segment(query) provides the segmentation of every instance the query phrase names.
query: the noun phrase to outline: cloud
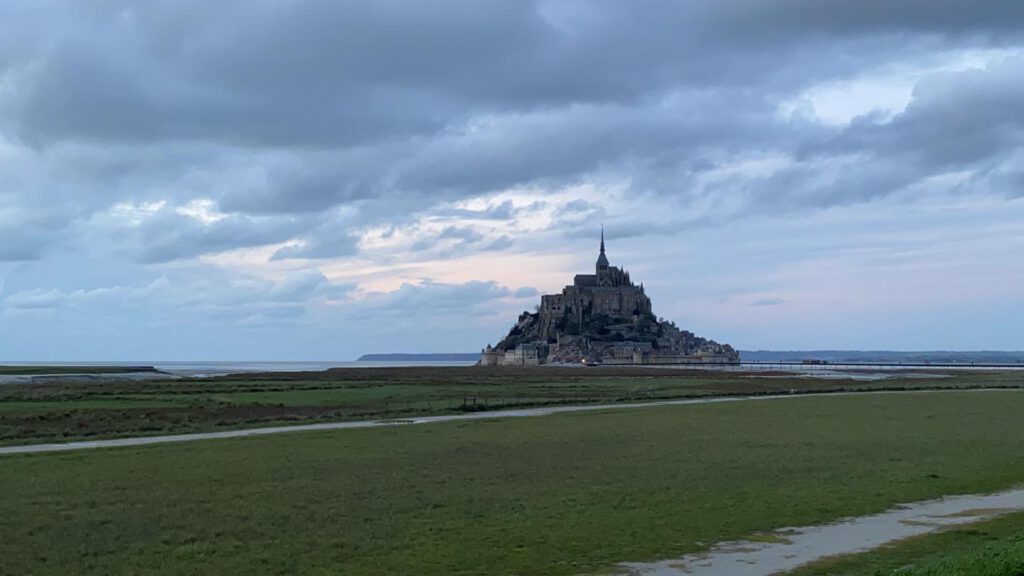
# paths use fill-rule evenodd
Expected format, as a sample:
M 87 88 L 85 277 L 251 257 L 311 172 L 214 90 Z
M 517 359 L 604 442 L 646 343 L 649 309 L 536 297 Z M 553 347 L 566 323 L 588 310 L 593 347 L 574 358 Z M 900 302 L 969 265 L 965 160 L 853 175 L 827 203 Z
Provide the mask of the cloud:
M 250 323 L 265 317 L 296 318 L 315 307 L 348 300 L 355 286 L 329 280 L 320 271 L 310 270 L 290 275 L 277 282 L 248 279 L 221 284 L 211 279 L 193 278 L 186 282 L 173 281 L 166 277 L 159 277 L 148 283 L 135 285 L 123 285 L 66 291 L 55 289 L 36 289 L 21 291 L 9 295 L 1 301 L 6 312 L 18 312 L 59 309 L 66 318 L 89 318 L 95 320 L 102 317 L 138 318 L 143 321 L 177 324 L 197 321 L 201 324 L 217 321 L 236 321 Z
M 483 209 L 477 210 L 460 208 L 456 209 L 440 210 L 439 214 L 444 216 L 463 219 L 504 220 L 512 218 L 516 211 L 514 203 L 510 200 L 506 200 L 501 203 L 489 206 Z
M 732 8 L 612 2 L 586 7 L 573 2 L 489 3 L 462 7 L 440 20 L 427 3 L 404 3 L 401 11 L 360 4 L 248 3 L 241 13 L 232 2 L 191 7 L 112 2 L 101 8 L 70 4 L 47 29 L 51 39 L 20 32 L 26 43 L 5 60 L 10 87 L 0 98 L 0 125 L 44 156 L 69 145 L 91 150 L 83 168 L 103 188 L 116 157 L 120 174 L 134 174 L 130 197 L 176 194 L 181 203 L 205 194 L 235 221 L 194 231 L 185 221 L 154 229 L 144 258 L 154 262 L 202 254 L 206 248 L 170 236 L 169 226 L 212 248 L 282 242 L 285 232 L 256 234 L 245 217 L 292 214 L 304 221 L 277 258 L 321 258 L 353 255 L 352 233 L 309 232 L 323 213 L 342 206 L 358 210 L 361 225 L 392 223 L 452 201 L 524 186 L 562 187 L 595 180 L 626 181 L 634 194 L 648 194 L 687 212 L 711 194 L 727 197 L 727 213 L 736 216 L 777 208 L 840 205 L 891 193 L 927 176 L 900 161 L 876 167 L 873 158 L 850 167 L 857 174 L 875 173 L 874 181 L 830 173 L 859 151 L 913 148 L 915 134 L 936 159 L 980 159 L 1000 145 L 1016 142 L 1012 127 L 985 132 L 992 119 L 964 117 L 980 134 L 958 141 L 940 133 L 951 127 L 930 117 L 927 93 L 946 103 L 944 84 L 930 89 L 924 77 L 908 111 L 889 123 L 863 118 L 842 132 L 799 117 L 782 118 L 774 113 L 780 100 L 890 62 L 928 62 L 938 50 L 989 49 L 1020 41 L 1019 29 L 1005 24 L 1021 10 L 1005 3 L 988 3 L 965 12 L 957 3 L 940 2 L 927 15 L 910 3 L 858 5 L 855 9 L 790 2 L 743 2 Z M 735 177 L 718 185 L 703 181 L 707 173 L 737 160 L 761 156 L 791 157 L 795 165 L 770 177 Z M 505 200 L 482 210 L 456 209 L 453 217 L 509 220 L 514 206 Z M 35 4 L 12 2 L 4 10 L 30 26 L 46 22 Z M 161 166 L 159 153 L 141 156 L 135 142 L 146 142 L 144 149 L 205 149 L 207 161 L 179 153 Z M 6 259 L 38 258 L 50 240 L 8 245 Z M 180 162 L 185 189 L 167 191 L 168 167 Z M 977 71 L 978 85 L 999 74 L 1011 82 L 1018 69 Z M 956 110 L 998 110 L 995 101 Z M 231 168 L 219 182 L 214 176 L 219 165 Z M 194 181 L 196 165 L 208 172 L 200 183 Z M 691 50 L 699 57 L 677 58 Z
M 6 307 L 21 310 L 47 309 L 56 307 L 66 300 L 67 296 L 59 291 L 51 289 L 47 290 L 43 289 L 38 289 L 19 293 L 8 296 L 4 301 Z
M 516 298 L 532 298 L 537 297 L 541 294 L 536 288 L 530 287 L 523 287 L 518 289 L 513 292 L 513 296 Z
M 521 299 L 522 295 L 492 281 L 471 281 L 458 284 L 433 282 L 428 280 L 418 284 L 406 283 L 393 292 L 372 294 L 360 302 L 360 315 L 409 318 L 440 317 L 455 315 L 464 317 L 474 315 L 483 307 L 492 306 L 495 301 L 513 296 Z
M 337 258 L 357 254 L 359 237 L 344 229 L 342 223 L 332 223 L 321 225 L 311 230 L 299 232 L 298 238 L 301 243 L 281 247 L 272 255 L 271 260 L 305 259 L 320 259 Z
M 774 306 L 778 306 L 786 303 L 787 301 L 785 299 L 772 297 L 762 297 L 751 301 L 750 305 L 755 307 Z
M 1019 80 L 1024 71 L 1024 58 L 1008 58 L 991 64 L 986 68 L 936 74 L 922 79 L 915 88 L 907 109 L 887 122 L 879 122 L 869 117 L 859 119 L 823 149 L 840 153 L 854 151 L 880 157 L 898 156 L 907 161 L 914 161 L 925 169 L 962 169 L 994 158 L 1024 146 L 1024 125 L 1022 121 L 1024 92 Z
M 814 299 L 773 276 L 797 256 L 819 258 L 830 248 L 815 242 L 827 229 L 795 238 L 787 226 L 821 217 L 883 253 L 918 253 L 937 269 L 946 258 L 889 229 L 892 209 L 907 217 L 923 214 L 918 233 L 951 251 L 948 212 L 975 216 L 955 221 L 955 229 L 985 237 L 994 215 L 1017 215 L 1024 182 L 1024 97 L 1018 81 L 1024 72 L 1024 3 L 892 0 L 832 2 L 777 0 L 668 4 L 651 0 L 478 2 L 410 1 L 314 3 L 299 0 L 139 2 L 9 1 L 0 3 L 0 274 L 6 281 L 5 311 L 61 311 L 61 322 L 112 326 L 117 312 L 184 310 L 197 325 L 213 318 L 223 326 L 222 340 L 260 327 L 320 331 L 317 314 L 348 328 L 383 319 L 409 333 L 416 328 L 400 321 L 435 309 L 445 319 L 469 312 L 489 327 L 513 300 L 560 287 L 565 275 L 590 264 L 597 227 L 604 222 L 615 251 L 657 289 L 659 282 L 692 287 L 698 277 L 768 314 L 757 294 L 786 294 L 786 310 L 805 310 Z M 724 257 L 679 277 L 684 263 L 720 253 L 760 256 L 740 272 Z M 177 319 L 162 312 L 146 317 L 155 325 Z M 1017 229 L 1005 224 L 1006 244 L 1015 246 Z M 1014 282 L 993 268 L 991 284 Z M 961 297 L 948 287 L 936 289 L 951 301 Z
M 64 235 L 67 215 L 59 206 L 47 211 L 44 207 L 29 204 L 19 205 L 19 198 L 11 194 L 0 193 L 0 262 L 10 262 L 38 260 L 44 256 L 48 248 Z
M 20 62 L 33 62 L 19 83 L 18 133 L 39 141 L 82 137 L 128 140 L 224 138 L 240 144 L 287 145 L 343 145 L 430 133 L 444 128 L 447 118 L 486 111 L 539 109 L 594 102 L 632 102 L 680 85 L 763 83 L 779 76 L 791 82 L 799 72 L 812 68 L 820 74 L 839 73 L 883 58 L 875 44 L 900 53 L 919 51 L 950 40 L 985 44 L 1019 39 L 1022 9 L 1009 2 L 983 2 L 966 9 L 962 2 L 935 2 L 925 12 L 916 2 L 867 2 L 849 6 L 808 2 L 746 1 L 728 6 L 685 5 L 666 8 L 661 2 L 614 1 L 588 6 L 575 2 L 503 2 L 497 0 L 450 5 L 431 1 L 315 5 L 304 2 L 134 3 L 120 1 L 94 6 L 58 1 L 44 6 L 29 1 L 5 3 L 4 20 L 31 24 L 14 36 L 31 47 L 18 49 Z M 39 38 L 33 26 L 48 26 L 48 38 Z M 929 42 L 906 42 L 906 34 Z
M 161 263 L 213 253 L 283 242 L 295 236 L 301 229 L 296 221 L 287 217 L 259 217 L 237 214 L 224 214 L 217 211 L 215 203 L 200 201 L 177 206 L 165 203 L 145 204 L 116 204 L 92 222 L 93 228 L 113 227 L 132 243 L 122 247 L 132 252 L 142 263 Z
M 480 249 L 483 251 L 500 251 L 510 249 L 514 244 L 512 238 L 507 235 L 503 235 L 483 244 Z
M 302 302 L 312 297 L 320 297 L 327 301 L 334 301 L 346 299 L 351 294 L 355 287 L 351 284 L 342 284 L 331 282 L 320 270 L 307 270 L 293 274 L 271 288 L 269 292 L 269 300 L 281 302 Z

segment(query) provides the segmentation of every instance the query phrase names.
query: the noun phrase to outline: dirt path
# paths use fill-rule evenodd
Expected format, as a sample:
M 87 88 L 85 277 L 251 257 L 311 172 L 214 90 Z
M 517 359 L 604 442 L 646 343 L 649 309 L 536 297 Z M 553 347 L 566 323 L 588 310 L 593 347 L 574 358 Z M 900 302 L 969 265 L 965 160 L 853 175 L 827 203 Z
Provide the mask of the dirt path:
M 638 576 L 766 576 L 783 573 L 825 557 L 866 551 L 897 541 L 938 531 L 953 526 L 970 524 L 1015 511 L 1024 511 L 1024 488 L 994 494 L 957 496 L 899 506 L 881 514 L 843 520 L 820 526 L 781 529 L 770 534 L 769 542 L 733 542 L 717 545 L 708 552 L 692 554 L 676 559 L 650 563 L 626 563 L 622 565 L 627 574 Z

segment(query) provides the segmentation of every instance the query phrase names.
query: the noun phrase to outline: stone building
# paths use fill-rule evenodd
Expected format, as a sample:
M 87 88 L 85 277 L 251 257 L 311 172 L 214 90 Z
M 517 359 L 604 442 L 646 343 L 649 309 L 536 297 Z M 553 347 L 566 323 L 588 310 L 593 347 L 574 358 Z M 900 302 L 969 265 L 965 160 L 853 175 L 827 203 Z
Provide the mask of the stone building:
M 546 347 L 546 343 L 532 343 L 530 344 L 522 344 L 513 349 L 506 351 L 503 364 L 513 366 L 533 366 L 541 364 L 541 354 Z
M 631 282 L 629 273 L 620 268 L 610 266 L 606 255 L 604 236 L 602 229 L 600 248 L 594 274 L 579 274 L 574 277 L 573 284 L 565 287 L 561 293 L 542 296 L 540 309 L 541 323 L 539 337 L 546 339 L 557 338 L 559 333 L 585 331 L 585 321 L 596 316 L 617 317 L 649 316 L 652 312 L 651 300 L 646 296 L 642 285 L 636 286 Z
M 678 329 L 673 323 L 658 319 L 653 313 L 652 304 L 642 285 L 633 284 L 627 271 L 610 265 L 606 253 L 604 234 L 602 229 L 599 253 L 593 274 L 579 274 L 557 294 L 543 295 L 535 313 L 524 312 L 503 340 L 495 347 L 488 346 L 481 352 L 480 365 L 493 366 L 508 365 L 519 366 L 552 363 L 661 364 L 676 363 L 735 363 L 739 357 L 732 348 Z

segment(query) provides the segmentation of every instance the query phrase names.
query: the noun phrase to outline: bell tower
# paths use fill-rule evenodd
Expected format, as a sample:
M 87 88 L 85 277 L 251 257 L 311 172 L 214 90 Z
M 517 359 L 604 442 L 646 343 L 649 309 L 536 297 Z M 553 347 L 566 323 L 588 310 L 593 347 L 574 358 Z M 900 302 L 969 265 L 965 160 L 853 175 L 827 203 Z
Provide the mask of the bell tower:
M 602 272 L 607 270 L 609 266 L 609 263 L 605 253 L 605 245 L 604 238 L 603 225 L 602 223 L 601 232 L 600 251 L 599 256 L 596 263 L 596 270 L 599 275 Z

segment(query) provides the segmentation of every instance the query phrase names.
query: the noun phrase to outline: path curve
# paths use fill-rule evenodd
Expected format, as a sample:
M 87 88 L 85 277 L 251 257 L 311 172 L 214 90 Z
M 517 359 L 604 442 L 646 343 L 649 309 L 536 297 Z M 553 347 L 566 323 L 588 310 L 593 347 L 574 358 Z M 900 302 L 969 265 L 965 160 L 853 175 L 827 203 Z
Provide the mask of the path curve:
M 100 448 L 131 447 L 180 442 L 251 437 L 294 432 L 358 429 L 502 418 L 534 417 L 568 413 L 669 406 L 697 405 L 749 401 L 764 401 L 813 397 L 829 397 L 874 394 L 909 394 L 947 392 L 992 392 L 997 391 L 1020 392 L 1024 389 L 995 388 L 990 389 L 956 390 L 926 390 L 808 393 L 704 398 L 625 403 L 538 407 L 534 408 L 477 412 L 469 414 L 414 417 L 404 419 L 355 421 L 255 428 L 215 432 L 127 438 L 59 443 L 21 445 L 0 447 L 0 455 L 48 453 Z

